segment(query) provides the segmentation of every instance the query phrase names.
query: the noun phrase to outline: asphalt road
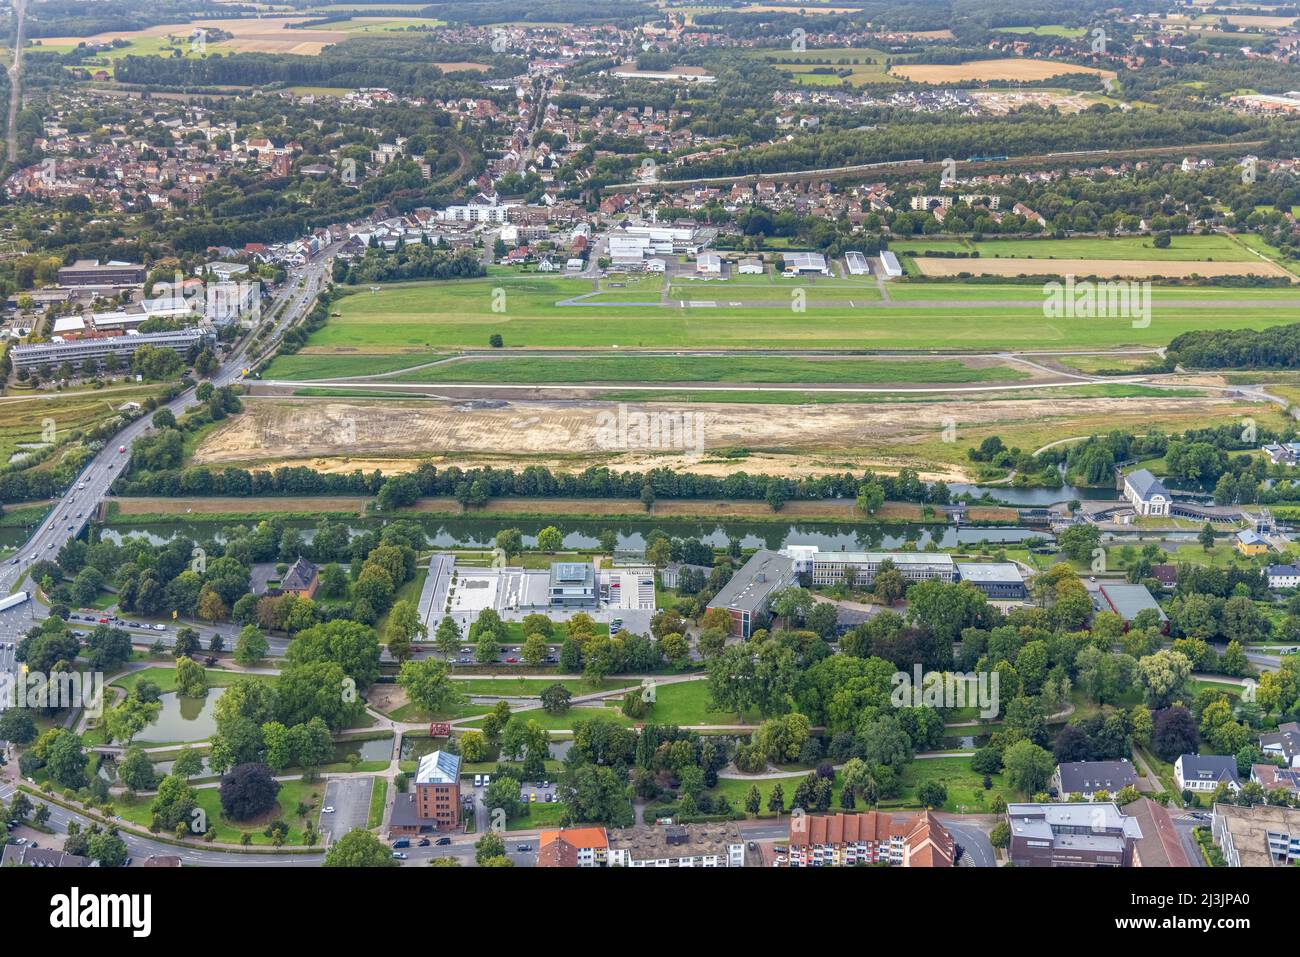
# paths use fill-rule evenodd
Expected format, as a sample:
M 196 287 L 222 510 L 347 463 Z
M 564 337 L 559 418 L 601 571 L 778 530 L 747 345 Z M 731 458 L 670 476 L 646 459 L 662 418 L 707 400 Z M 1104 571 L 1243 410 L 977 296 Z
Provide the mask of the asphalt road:
M 0 565 L 0 595 L 9 595 L 24 581 L 34 561 L 54 558 L 64 543 L 79 535 L 108 491 L 112 481 L 127 467 L 134 442 L 152 430 L 151 416 L 145 416 L 126 426 L 91 461 L 15 555 Z M 293 268 L 269 310 L 277 310 L 274 327 L 263 348 L 268 350 L 278 343 L 288 325 L 303 315 L 326 281 L 333 248 L 324 250 L 306 265 Z M 43 613 L 29 601 L 0 613 L 0 643 L 14 643 Z M 229 385 L 242 379 L 244 367 L 257 356 L 249 355 L 251 337 L 247 337 L 210 379 L 216 387 Z M 178 416 L 199 402 L 193 389 L 164 406 Z M 233 641 L 239 630 L 231 626 L 206 626 L 206 632 L 220 631 Z M 10 672 L 16 668 L 11 655 L 0 660 L 0 668 Z M 287 641 L 271 639 L 273 653 L 282 653 Z M 168 643 L 175 643 L 172 629 L 155 635 Z

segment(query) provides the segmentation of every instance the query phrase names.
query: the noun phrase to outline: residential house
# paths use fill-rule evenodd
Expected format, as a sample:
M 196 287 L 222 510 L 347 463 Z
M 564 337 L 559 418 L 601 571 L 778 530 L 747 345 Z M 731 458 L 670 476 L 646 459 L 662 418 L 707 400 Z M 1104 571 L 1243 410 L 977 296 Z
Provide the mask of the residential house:
M 313 598 L 317 590 L 319 583 L 318 567 L 300 556 L 283 576 L 279 590 L 280 594 L 292 594 L 299 597 Z
M 1137 775 L 1130 761 L 1122 760 L 1064 762 L 1057 765 L 1051 782 L 1061 801 L 1069 801 L 1071 795 L 1080 794 L 1087 801 L 1093 801 L 1097 792 L 1104 792 L 1112 799 L 1121 788 L 1137 785 Z
M 1270 547 L 1267 539 L 1252 529 L 1242 529 L 1235 534 L 1234 546 L 1237 551 L 1249 557 L 1267 554 Z
M 603 867 L 608 865 L 609 840 L 603 827 L 580 827 L 576 828 L 544 829 L 540 831 L 537 867 Z
M 1293 564 L 1280 565 L 1270 564 L 1264 572 L 1268 582 L 1268 586 L 1270 590 L 1293 589 L 1300 588 L 1300 568 Z
M 887 812 L 871 811 L 860 813 L 802 816 L 791 819 L 787 858 L 777 858 L 776 865 L 794 868 L 851 866 L 870 864 L 887 864 L 904 867 L 952 867 L 956 858 L 956 846 L 951 834 L 930 811 L 894 815 Z
M 1280 724 L 1277 731 L 1260 735 L 1259 745 L 1261 752 L 1267 756 L 1283 758 L 1289 767 L 1300 768 L 1300 722 L 1294 721 Z
M 1235 756 L 1225 756 L 1190 754 L 1183 754 L 1174 763 L 1174 780 L 1180 791 L 1185 790 L 1196 794 L 1214 792 L 1220 783 L 1226 783 L 1232 792 L 1238 791 L 1240 787 L 1237 770 L 1237 762 Z
M 95 867 L 99 864 L 86 857 L 69 854 L 53 848 L 39 848 L 28 845 L 21 846 L 8 844 L 3 847 L 3 853 L 0 857 L 0 868 L 17 867 Z
M 1251 780 L 1259 784 L 1267 794 L 1275 790 L 1281 789 L 1287 793 L 1289 799 L 1293 801 L 1300 799 L 1300 768 L 1281 768 L 1271 764 L 1254 764 L 1251 771 Z

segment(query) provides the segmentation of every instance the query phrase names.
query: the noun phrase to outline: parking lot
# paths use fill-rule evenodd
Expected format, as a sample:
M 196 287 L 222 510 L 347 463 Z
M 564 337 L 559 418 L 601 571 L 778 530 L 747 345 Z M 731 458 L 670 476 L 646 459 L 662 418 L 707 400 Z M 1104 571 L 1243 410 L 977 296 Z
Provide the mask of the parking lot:
M 367 827 L 374 778 L 367 776 L 331 780 L 327 783 L 319 827 L 322 832 L 328 835 L 328 842 L 332 843 L 352 830 Z M 335 809 L 331 812 L 325 812 L 330 807 Z

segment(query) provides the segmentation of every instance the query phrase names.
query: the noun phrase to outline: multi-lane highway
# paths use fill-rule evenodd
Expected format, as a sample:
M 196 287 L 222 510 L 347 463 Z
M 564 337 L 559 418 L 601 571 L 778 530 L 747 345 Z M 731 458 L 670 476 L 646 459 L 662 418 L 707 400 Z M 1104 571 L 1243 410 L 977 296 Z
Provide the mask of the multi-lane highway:
M 116 478 L 129 463 L 133 443 L 152 429 L 151 416 L 142 417 L 122 429 L 91 461 L 18 552 L 0 565 L 0 596 L 16 591 L 27 575 L 34 561 L 54 558 L 65 542 L 79 535 Z M 218 387 L 238 382 L 245 371 L 277 346 L 286 329 L 303 316 L 326 283 L 334 247 L 329 247 L 302 266 L 293 268 L 268 310 L 274 324 L 271 332 L 254 352 L 251 334 L 245 338 L 210 379 Z M 0 613 L 0 645 L 13 645 L 43 611 L 29 602 Z M 178 416 L 199 401 L 192 388 L 164 406 Z M 15 669 L 11 649 L 0 649 L 0 669 L 7 671 Z M 173 633 L 161 637 L 173 640 Z

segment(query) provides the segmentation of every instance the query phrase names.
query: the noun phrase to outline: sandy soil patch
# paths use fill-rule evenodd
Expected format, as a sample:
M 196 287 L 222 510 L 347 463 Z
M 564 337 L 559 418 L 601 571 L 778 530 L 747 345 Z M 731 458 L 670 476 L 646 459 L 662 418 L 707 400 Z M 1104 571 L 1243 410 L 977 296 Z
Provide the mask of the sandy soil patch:
M 915 262 L 923 276 L 953 277 L 963 273 L 1009 277 L 1024 275 L 1066 275 L 1140 279 L 1160 277 L 1181 278 L 1193 276 L 1228 276 L 1249 275 L 1294 277 L 1284 269 L 1270 262 L 1189 261 L 1135 260 L 996 258 L 988 257 L 972 258 L 915 257 Z
M 437 464 L 514 466 L 533 464 L 576 471 L 593 464 L 638 471 L 660 466 L 722 477 L 738 471 L 795 476 L 864 469 L 922 468 L 931 479 L 959 480 L 965 476 L 959 455 L 968 442 L 999 431 L 1006 437 L 1022 432 L 1086 427 L 1145 428 L 1152 424 L 1150 398 L 1027 398 L 1009 401 L 967 395 L 947 401 L 787 406 L 758 404 L 654 403 L 625 406 L 627 429 L 619 424 L 617 404 L 589 400 L 512 402 L 489 408 L 471 403 L 289 398 L 249 398 L 246 413 L 232 417 L 204 440 L 194 455 L 195 465 L 303 465 L 322 471 L 381 470 L 388 473 L 411 469 L 424 460 Z M 1162 413 L 1165 418 L 1185 416 L 1189 425 L 1213 415 L 1226 416 L 1242 404 L 1219 398 L 1181 398 Z M 638 431 L 635 413 L 645 413 L 660 424 L 659 440 Z M 940 444 L 949 424 L 959 430 L 957 443 Z M 728 458 L 726 450 L 748 449 L 749 455 Z M 669 442 L 674 430 L 688 441 Z
M 1039 80 L 1065 74 L 1084 73 L 1114 77 L 1114 72 L 1074 64 L 1043 60 L 1015 58 L 970 61 L 962 64 L 896 64 L 890 69 L 893 74 L 915 82 L 942 84 L 964 81 Z
M 995 115 L 1003 115 L 1028 105 L 1034 105 L 1045 109 L 1054 106 L 1062 113 L 1069 114 L 1078 113 L 1092 105 L 1097 100 L 1084 94 L 1042 90 L 1009 91 L 1005 90 L 971 90 L 971 96 L 988 112 Z
M 486 65 L 468 61 L 456 61 L 458 62 L 434 63 L 435 66 L 444 73 L 448 73 L 468 71 L 481 72 L 487 72 L 488 68 Z

